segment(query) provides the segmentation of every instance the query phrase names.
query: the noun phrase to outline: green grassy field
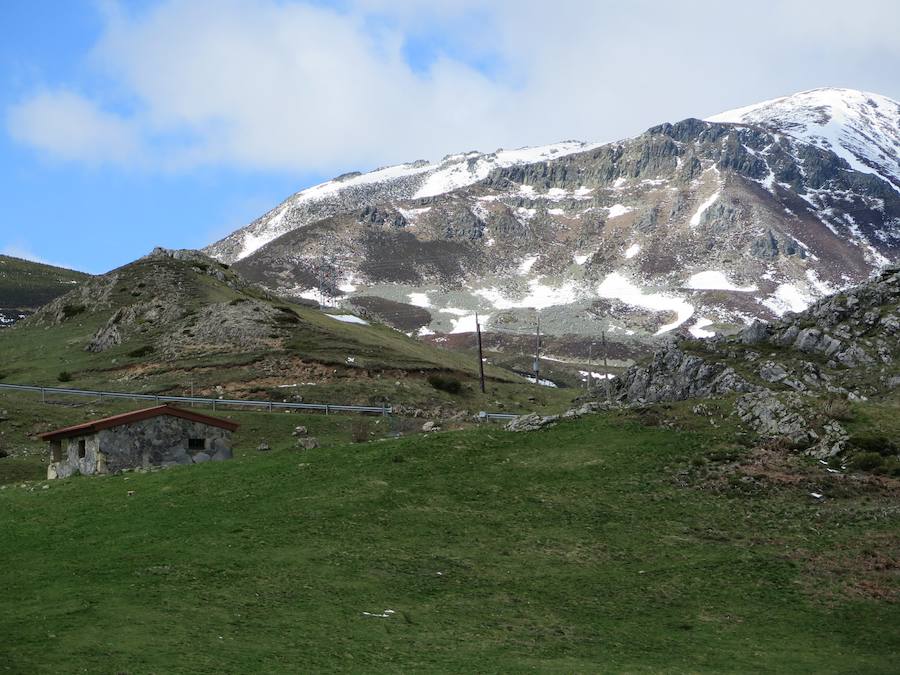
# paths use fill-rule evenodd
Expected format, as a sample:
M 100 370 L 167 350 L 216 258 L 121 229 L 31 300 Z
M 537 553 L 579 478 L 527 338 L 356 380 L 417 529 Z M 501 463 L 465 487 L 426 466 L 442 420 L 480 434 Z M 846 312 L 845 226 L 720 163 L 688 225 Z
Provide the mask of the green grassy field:
M 294 415 L 245 417 L 235 461 L 154 472 L 9 485 L 0 491 L 0 670 L 7 672 L 249 673 L 254 672 L 895 672 L 900 640 L 896 488 L 865 480 L 839 482 L 819 464 L 798 460 L 790 471 L 747 482 L 734 463 L 752 451 L 734 442 L 736 430 L 726 418 L 716 427 L 683 414 L 682 431 L 659 428 L 654 413 L 636 412 L 593 416 L 531 434 L 512 434 L 495 427 L 345 445 L 337 428 L 328 446 L 310 452 L 290 450 L 283 434 Z M 275 450 L 261 454 L 252 448 L 264 433 Z M 826 500 L 810 498 L 810 486 L 825 486 Z

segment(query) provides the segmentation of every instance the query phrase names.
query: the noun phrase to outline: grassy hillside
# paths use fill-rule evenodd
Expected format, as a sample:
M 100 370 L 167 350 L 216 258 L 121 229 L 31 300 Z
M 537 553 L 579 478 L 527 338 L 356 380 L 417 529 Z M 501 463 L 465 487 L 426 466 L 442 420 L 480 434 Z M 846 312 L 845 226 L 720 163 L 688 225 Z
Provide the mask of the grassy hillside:
M 698 417 L 676 404 L 666 411 L 682 430 L 663 429 L 652 410 L 590 417 L 531 434 L 510 434 L 495 427 L 299 452 L 281 446 L 269 454 L 251 450 L 260 434 L 275 438 L 292 415 L 257 415 L 232 462 L 124 475 L 8 486 L 0 491 L 0 577 L 2 661 L 9 672 L 456 672 L 537 671 L 564 672 L 894 672 L 900 641 L 896 483 L 886 479 L 838 476 L 813 461 L 760 454 L 741 443 L 729 419 Z
M 13 257 L 0 255 L 0 328 L 18 321 L 21 316 L 30 314 L 39 307 L 72 290 L 74 286 L 88 279 L 89 275 L 79 272 Z
M 11 308 L 34 309 L 49 302 L 72 289 L 72 286 L 87 279 L 89 275 L 75 271 L 4 255 L 0 255 L 0 307 Z
M 99 278 L 59 299 L 16 328 L 0 335 L 0 379 L 7 382 L 103 388 L 126 391 L 190 393 L 214 396 L 371 403 L 412 403 L 422 406 L 448 406 L 475 411 L 495 407 L 494 401 L 523 404 L 530 395 L 538 397 L 531 404 L 561 407 L 572 395 L 533 387 L 506 370 L 487 367 L 491 390 L 483 397 L 476 387 L 477 357 L 438 349 L 384 326 L 345 323 L 315 309 L 272 298 L 247 283 L 223 265 L 211 261 L 148 257 Z M 464 385 L 458 395 L 429 386 L 427 376 L 438 373 L 460 380 Z M 87 351 L 100 337 L 109 338 L 114 333 L 117 340 L 104 345 L 101 351 Z

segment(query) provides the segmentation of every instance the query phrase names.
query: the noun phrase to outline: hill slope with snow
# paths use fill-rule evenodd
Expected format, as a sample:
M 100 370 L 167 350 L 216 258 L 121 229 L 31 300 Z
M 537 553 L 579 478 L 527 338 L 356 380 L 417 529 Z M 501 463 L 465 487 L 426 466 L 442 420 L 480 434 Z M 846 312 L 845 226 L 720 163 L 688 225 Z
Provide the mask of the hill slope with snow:
M 414 199 L 434 196 L 471 185 L 486 178 L 494 169 L 549 160 L 595 147 L 575 140 L 551 145 L 483 153 L 473 152 L 450 155 L 433 164 L 424 160 L 381 168 L 367 173 L 349 173 L 298 192 L 252 223 L 206 248 L 204 252 L 225 262 L 233 262 L 248 256 L 270 241 L 287 232 L 332 215 L 368 204 L 393 199 Z
M 417 163 L 341 177 L 300 193 L 208 250 L 249 278 L 281 294 L 348 304 L 408 331 L 438 339 L 473 330 L 475 311 L 488 331 L 514 341 L 533 330 L 536 312 L 546 333 L 567 338 L 573 352 L 589 352 L 588 343 L 603 330 L 622 343 L 639 343 L 659 334 L 682 331 L 703 336 L 804 309 L 817 298 L 866 279 L 875 269 L 900 256 L 900 193 L 897 176 L 899 104 L 883 97 L 846 90 L 816 90 L 718 115 L 707 121 L 692 119 L 657 126 L 632 139 L 603 145 L 571 143 L 519 151 L 454 155 L 437 164 Z

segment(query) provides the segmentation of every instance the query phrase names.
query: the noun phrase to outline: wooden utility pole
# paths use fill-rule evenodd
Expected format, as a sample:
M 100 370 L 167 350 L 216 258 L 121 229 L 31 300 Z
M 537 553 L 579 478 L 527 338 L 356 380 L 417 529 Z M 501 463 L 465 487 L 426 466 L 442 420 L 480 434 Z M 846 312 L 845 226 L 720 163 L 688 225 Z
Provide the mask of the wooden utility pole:
M 611 403 L 610 381 L 607 362 L 607 345 L 605 335 L 605 330 L 601 334 L 603 354 L 604 371 L 603 376 L 605 380 L 607 399 L 607 404 Z
M 480 387 L 482 393 L 485 393 L 484 363 L 483 356 L 481 331 L 477 313 L 475 314 L 476 322 L 477 343 L 478 349 L 478 361 L 479 365 Z
M 593 343 L 592 340 L 589 345 L 588 367 L 586 379 L 586 391 L 590 391 L 592 384 L 592 357 Z
M 535 380 L 535 384 L 539 384 L 540 360 L 540 349 L 541 345 L 540 338 L 540 317 L 538 312 L 537 317 L 536 342 L 535 349 L 535 354 L 533 364 L 533 369 Z

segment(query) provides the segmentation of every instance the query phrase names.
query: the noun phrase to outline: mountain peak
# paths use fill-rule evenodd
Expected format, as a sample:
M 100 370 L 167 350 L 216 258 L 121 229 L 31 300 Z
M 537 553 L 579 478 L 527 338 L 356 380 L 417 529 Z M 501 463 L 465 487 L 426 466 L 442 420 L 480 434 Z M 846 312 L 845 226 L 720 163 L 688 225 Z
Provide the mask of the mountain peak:
M 710 122 L 743 124 L 764 127 L 831 151 L 847 161 L 854 170 L 879 176 L 900 191 L 900 156 L 897 149 L 900 145 L 900 103 L 882 95 L 852 89 L 828 87 L 813 89 L 731 110 L 706 118 Z

